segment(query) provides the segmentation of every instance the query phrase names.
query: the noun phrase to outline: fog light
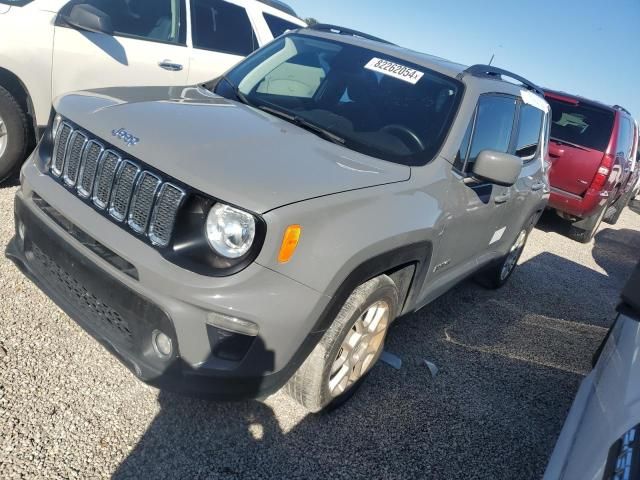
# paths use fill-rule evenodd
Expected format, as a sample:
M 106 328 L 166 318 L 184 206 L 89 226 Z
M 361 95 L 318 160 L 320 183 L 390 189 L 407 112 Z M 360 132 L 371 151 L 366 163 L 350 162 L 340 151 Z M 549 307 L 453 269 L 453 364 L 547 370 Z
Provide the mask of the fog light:
M 254 337 L 258 335 L 259 329 L 258 325 L 253 322 L 212 312 L 208 314 L 207 323 L 215 327 L 232 332 Z
M 18 220 L 17 225 L 17 233 L 19 238 L 21 242 L 24 242 L 25 236 L 25 232 L 26 228 L 24 224 L 21 220 Z
M 172 342 L 171 338 L 162 332 L 157 330 L 155 330 L 152 335 L 152 341 L 154 349 L 159 356 L 163 358 L 171 357 L 172 352 Z

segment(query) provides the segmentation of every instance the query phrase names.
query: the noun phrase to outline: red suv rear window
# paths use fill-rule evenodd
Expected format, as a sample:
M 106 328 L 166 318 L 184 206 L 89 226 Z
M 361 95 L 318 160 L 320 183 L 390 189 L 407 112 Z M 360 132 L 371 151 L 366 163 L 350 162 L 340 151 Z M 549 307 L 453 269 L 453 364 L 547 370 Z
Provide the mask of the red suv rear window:
M 551 138 L 604 152 L 608 146 L 611 136 L 614 120 L 614 112 L 597 106 L 584 103 L 570 104 L 562 101 L 547 97 L 552 111 Z

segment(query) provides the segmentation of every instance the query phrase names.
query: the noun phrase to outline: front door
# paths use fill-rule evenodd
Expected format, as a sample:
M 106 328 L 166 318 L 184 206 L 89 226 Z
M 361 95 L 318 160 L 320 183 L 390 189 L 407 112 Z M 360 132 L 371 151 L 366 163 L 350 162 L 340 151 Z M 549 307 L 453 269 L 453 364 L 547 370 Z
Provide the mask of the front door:
M 473 180 L 471 175 L 475 161 L 482 150 L 508 152 L 510 148 L 517 107 L 516 97 L 490 94 L 481 96 L 461 146 L 452 171 L 450 180 L 451 186 L 446 207 L 445 224 L 424 290 L 422 303 L 427 303 L 447 290 L 461 278 L 476 270 L 480 256 L 498 247 L 503 241 L 508 229 L 506 212 L 514 199 L 511 188 Z
M 53 97 L 72 91 L 105 87 L 122 86 L 187 85 L 189 66 L 189 53 L 186 43 L 186 9 L 184 0 L 74 0 L 61 9 L 61 14 L 68 13 L 76 3 L 88 4 L 106 13 L 111 19 L 114 35 L 81 31 L 56 22 L 54 42 L 52 93 Z

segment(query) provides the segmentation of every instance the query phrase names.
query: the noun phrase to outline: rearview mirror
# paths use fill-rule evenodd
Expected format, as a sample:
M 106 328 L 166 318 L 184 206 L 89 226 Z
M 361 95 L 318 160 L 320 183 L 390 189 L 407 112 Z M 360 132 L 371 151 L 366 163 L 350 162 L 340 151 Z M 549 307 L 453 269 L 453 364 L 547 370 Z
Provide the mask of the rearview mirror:
M 473 173 L 475 177 L 501 186 L 511 186 L 515 184 L 522 170 L 522 159 L 516 156 L 510 154 L 489 150 L 484 150 L 478 155 L 473 168 Z
M 78 4 L 73 6 L 69 14 L 63 17 L 64 21 L 70 26 L 77 29 L 90 32 L 99 33 L 103 33 L 109 35 L 113 35 L 113 28 L 111 19 L 109 15 L 94 6 L 87 4 Z

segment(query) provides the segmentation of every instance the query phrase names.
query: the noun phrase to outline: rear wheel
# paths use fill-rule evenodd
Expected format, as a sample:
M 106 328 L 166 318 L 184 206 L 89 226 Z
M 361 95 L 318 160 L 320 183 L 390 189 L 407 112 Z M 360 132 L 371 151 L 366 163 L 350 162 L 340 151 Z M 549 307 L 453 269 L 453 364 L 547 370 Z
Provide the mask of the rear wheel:
M 604 222 L 613 225 L 615 225 L 618 221 L 623 211 L 628 205 L 630 201 L 633 197 L 633 191 L 630 191 L 619 198 L 614 204 L 607 208 L 603 219 Z
M 528 239 L 529 229 L 523 228 L 512 245 L 508 253 L 497 263 L 487 268 L 477 275 L 476 279 L 479 283 L 487 288 L 494 289 L 498 289 L 505 285 L 515 270 Z
M 0 86 L 0 182 L 6 180 L 11 174 L 15 172 L 25 159 L 27 152 L 27 148 L 29 141 L 29 134 L 30 130 L 26 115 L 14 98 L 6 89 Z
M 287 394 L 309 411 L 316 412 L 341 404 L 352 395 L 378 360 L 384 349 L 384 343 L 389 326 L 397 313 L 398 303 L 398 291 L 393 281 L 387 275 L 381 275 L 357 287 L 347 300 L 334 321 L 312 352 L 285 387 Z

